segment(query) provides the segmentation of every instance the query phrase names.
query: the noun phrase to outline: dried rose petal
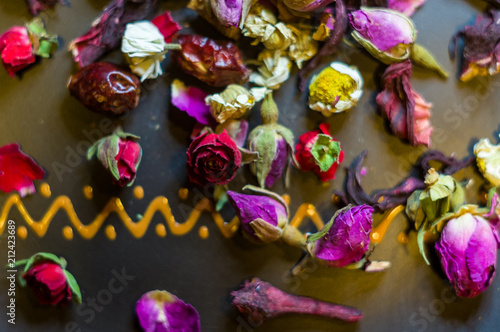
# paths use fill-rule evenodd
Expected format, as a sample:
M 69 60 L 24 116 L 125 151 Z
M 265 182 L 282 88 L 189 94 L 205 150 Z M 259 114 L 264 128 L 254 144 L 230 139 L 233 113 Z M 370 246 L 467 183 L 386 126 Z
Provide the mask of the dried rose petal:
M 144 294 L 139 300 L 136 305 L 136 311 L 140 325 L 145 332 L 200 332 L 200 321 L 199 314 L 193 306 L 184 302 L 174 295 L 166 291 L 155 290 Z
M 382 113 L 390 122 L 390 126 L 394 134 L 400 138 L 404 139 L 408 139 L 413 146 L 422 145 L 430 146 L 430 137 L 432 130 L 429 119 L 430 115 L 430 108 L 431 104 L 426 103 L 420 96 L 413 91 L 410 83 L 411 71 L 411 63 L 409 59 L 401 63 L 394 63 L 387 68 L 382 78 L 384 86 L 384 90 L 377 95 L 376 102 Z
M 105 53 L 120 46 L 121 40 L 127 24 L 136 21 L 143 19 L 148 15 L 156 0 L 113 0 L 104 10 L 102 14 L 92 25 L 91 29 L 84 35 L 75 39 L 70 43 L 69 50 L 72 52 L 74 59 L 82 68 L 94 62 Z
M 467 26 L 456 35 L 463 37 L 464 42 L 462 71 L 460 75 L 460 80 L 465 82 L 476 76 L 492 75 L 498 73 L 500 69 L 500 10 L 491 8 L 486 13 L 480 14 L 476 18 L 474 25 Z
M 404 14 L 409 17 L 413 15 L 416 9 L 423 5 L 424 4 L 426 0 L 388 0 L 388 8 L 394 10 L 398 11 Z
M 182 29 L 177 22 L 173 20 L 169 11 L 166 11 L 165 13 L 157 16 L 151 21 L 159 30 L 164 37 L 165 43 L 170 43 L 175 35 Z
M 185 86 L 182 81 L 175 79 L 171 85 L 171 101 L 173 105 L 182 111 L 186 112 L 190 116 L 196 119 L 200 123 L 206 125 L 214 124 L 215 121 L 210 111 L 210 106 L 206 105 L 205 100 L 207 93 L 195 87 L 189 86 Z
M 20 196 L 23 197 L 36 191 L 33 180 L 43 179 L 45 173 L 41 167 L 37 165 L 35 161 L 29 156 L 22 152 L 18 144 L 14 143 L 0 147 L 0 190 L 7 193 L 16 190 L 18 191 Z
M 20 26 L 16 26 L 11 28 L 1 35 L 0 36 L 0 56 L 4 66 L 10 75 L 10 76 L 14 77 L 15 73 L 25 68 L 29 65 L 35 62 L 36 58 L 33 49 L 32 43 L 29 36 L 27 28 Z
M 30 11 L 33 16 L 37 15 L 41 12 L 50 9 L 59 4 L 65 6 L 66 4 L 66 0 L 26 0 L 29 7 Z
M 242 55 L 238 47 L 229 42 L 217 42 L 211 39 L 197 35 L 182 35 L 177 39 L 183 50 L 172 51 L 171 56 L 184 71 L 196 77 L 209 85 L 218 86 L 225 86 L 232 83 L 238 83 L 246 81 L 251 71 L 244 65 Z

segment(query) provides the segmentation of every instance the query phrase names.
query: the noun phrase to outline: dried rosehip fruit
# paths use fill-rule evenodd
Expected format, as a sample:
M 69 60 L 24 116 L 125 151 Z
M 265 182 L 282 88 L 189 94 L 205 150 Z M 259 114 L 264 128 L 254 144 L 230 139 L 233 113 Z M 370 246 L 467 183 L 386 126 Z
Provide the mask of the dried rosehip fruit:
M 101 62 L 103 63 L 93 63 L 84 68 L 70 78 L 68 85 L 71 95 L 77 99 L 90 110 L 107 115 L 121 115 L 135 108 L 139 104 L 140 90 L 140 82 L 139 78 L 126 69 L 124 69 L 114 64 Z
M 194 76 L 206 83 L 213 86 L 226 86 L 233 83 L 237 84 L 246 81 L 251 71 L 243 64 L 242 55 L 238 47 L 229 42 L 217 42 L 211 39 L 197 35 L 180 35 L 177 42 L 181 45 L 182 49 L 171 53 L 172 58 L 176 61 L 185 72 Z

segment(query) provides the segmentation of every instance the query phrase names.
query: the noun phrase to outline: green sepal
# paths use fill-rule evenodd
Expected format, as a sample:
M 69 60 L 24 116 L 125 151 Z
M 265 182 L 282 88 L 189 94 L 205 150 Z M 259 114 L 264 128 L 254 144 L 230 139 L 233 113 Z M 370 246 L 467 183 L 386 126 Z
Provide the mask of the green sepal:
M 119 174 L 118 165 L 116 159 L 115 159 L 119 152 L 119 143 L 120 137 L 117 135 L 111 135 L 104 140 L 98 151 L 98 158 L 103 164 L 106 168 L 110 170 L 111 173 L 116 180 L 119 180 Z
M 224 206 L 228 201 L 228 197 L 227 193 L 228 187 L 225 185 L 217 185 L 215 186 L 214 195 L 214 199 L 216 203 L 215 208 L 217 212 L 221 211 Z
M 349 205 L 341 209 L 337 210 L 331 219 L 321 230 L 316 233 L 311 234 L 307 237 L 307 241 L 305 242 L 310 243 L 315 242 L 320 239 L 324 237 L 329 231 L 333 225 L 334 222 L 337 216 L 344 211 L 350 209 L 353 205 Z
M 425 216 L 421 207 L 420 196 L 423 190 L 416 190 L 408 197 L 405 211 L 408 218 L 414 222 L 415 229 L 417 230 L 421 227 L 424 220 L 425 220 Z
M 26 25 L 33 47 L 33 52 L 37 55 L 46 58 L 48 58 L 59 49 L 59 44 L 57 35 L 53 34 L 49 34 L 46 30 L 45 25 L 42 19 L 38 17 L 34 19 Z
M 414 43 L 411 48 L 411 52 L 410 56 L 413 63 L 418 66 L 423 68 L 428 69 L 436 73 L 441 77 L 445 79 L 448 77 L 448 73 L 444 70 L 431 53 L 426 48 L 421 45 Z
M 257 161 L 259 158 L 259 153 L 256 151 L 251 151 L 251 150 L 240 147 L 238 147 L 242 157 L 242 161 L 241 162 L 243 165 L 248 164 L 250 164 Z
M 417 238 L 417 242 L 420 254 L 421 254 L 425 261 L 427 265 L 430 265 L 430 262 L 427 256 L 425 248 L 425 243 L 424 239 L 426 231 L 425 223 L 418 231 Z
M 340 151 L 341 151 L 339 142 L 332 140 L 331 136 L 323 134 L 318 134 L 317 138 L 311 149 L 311 154 L 315 162 L 320 168 L 321 171 L 324 172 L 328 171 L 335 162 L 337 162 Z
M 80 288 L 76 280 L 72 274 L 68 271 L 64 269 L 64 273 L 66 277 L 66 280 L 70 288 L 72 294 L 72 298 L 75 303 L 81 304 L 82 302 L 82 297 Z

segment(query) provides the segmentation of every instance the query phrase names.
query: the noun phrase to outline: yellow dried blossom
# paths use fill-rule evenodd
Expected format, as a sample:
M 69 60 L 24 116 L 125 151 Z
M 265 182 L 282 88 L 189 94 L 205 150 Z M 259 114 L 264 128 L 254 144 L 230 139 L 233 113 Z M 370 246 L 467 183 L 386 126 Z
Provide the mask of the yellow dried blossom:
M 500 185 L 500 145 L 494 145 L 487 139 L 482 139 L 474 145 L 474 153 L 476 157 L 478 167 L 480 171 L 483 175 L 489 182 L 495 186 Z
M 303 62 L 309 60 L 315 56 L 318 51 L 318 43 L 312 37 L 312 27 L 308 25 L 304 24 L 291 24 L 287 26 L 291 30 L 292 34 L 293 41 L 288 50 L 288 55 L 290 59 L 296 62 L 298 68 L 302 68 Z
M 309 107 L 314 110 L 321 112 L 325 116 L 329 116 L 333 113 L 338 113 L 353 107 L 362 95 L 363 80 L 359 72 L 355 67 L 351 67 L 339 62 L 332 62 L 330 66 L 324 69 L 317 75 L 312 78 L 309 88 L 310 93 L 309 100 Z

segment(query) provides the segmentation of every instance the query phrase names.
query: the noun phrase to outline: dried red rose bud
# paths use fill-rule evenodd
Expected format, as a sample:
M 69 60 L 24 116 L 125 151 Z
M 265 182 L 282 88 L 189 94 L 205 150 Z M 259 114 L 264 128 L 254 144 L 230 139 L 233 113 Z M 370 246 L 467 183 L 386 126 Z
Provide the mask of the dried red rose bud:
M 81 303 L 81 294 L 80 289 L 75 279 L 71 273 L 66 270 L 66 261 L 50 253 L 41 252 L 34 255 L 28 259 L 21 260 L 16 262 L 16 266 L 20 266 L 25 265 L 25 272 L 19 280 L 22 287 L 27 286 L 33 290 L 35 296 L 41 305 L 64 305 L 68 303 L 73 299 L 76 303 Z
M 197 137 L 190 145 L 187 151 L 187 169 L 190 181 L 200 185 L 204 185 L 208 183 L 212 183 L 222 185 L 226 184 L 232 180 L 236 175 L 236 171 L 240 168 L 242 160 L 242 156 L 235 142 L 231 139 L 225 129 L 221 134 L 210 133 L 206 133 Z
M 268 283 L 255 278 L 253 280 L 245 282 L 242 288 L 231 293 L 233 297 L 232 304 L 241 312 L 249 315 L 254 319 L 267 319 L 279 316 L 285 314 L 305 314 L 323 317 L 340 319 L 349 322 L 356 322 L 362 318 L 362 313 L 356 308 L 341 305 L 317 300 L 313 298 L 298 296 L 286 293 L 280 290 Z
M 135 108 L 139 104 L 140 90 L 140 83 L 139 78 L 126 69 L 110 63 L 103 63 L 90 64 L 71 77 L 68 85 L 71 95 L 77 99 L 90 110 L 107 115 L 121 115 Z
M 100 139 L 88 150 L 87 155 L 89 161 L 95 154 L 103 166 L 110 172 L 113 177 L 114 183 L 123 187 L 126 185 L 131 186 L 135 179 L 136 173 L 142 157 L 142 151 L 141 147 L 137 141 L 141 138 L 132 134 L 123 132 L 119 127 L 113 134 Z
M 197 35 L 180 35 L 177 42 L 181 45 L 182 49 L 171 53 L 172 58 L 177 62 L 184 71 L 196 77 L 207 84 L 214 86 L 225 86 L 232 83 L 240 83 L 246 81 L 251 71 L 243 63 L 242 55 L 238 47 L 229 42 L 217 42 L 211 39 Z

